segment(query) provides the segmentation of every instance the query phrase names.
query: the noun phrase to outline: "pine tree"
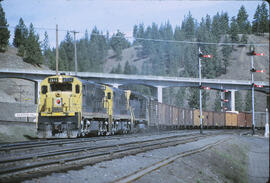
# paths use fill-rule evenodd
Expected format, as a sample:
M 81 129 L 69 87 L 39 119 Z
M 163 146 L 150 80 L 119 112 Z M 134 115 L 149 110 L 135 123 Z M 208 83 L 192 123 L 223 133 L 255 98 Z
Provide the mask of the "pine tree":
M 66 60 L 66 65 L 67 63 L 66 68 L 69 71 L 74 71 L 75 66 L 74 59 L 74 46 L 73 39 L 70 33 L 71 32 L 67 32 L 67 33 L 63 42 L 61 42 L 60 47 L 64 49 L 65 51 L 65 56 L 63 53 L 60 57 L 60 54 L 59 56 L 62 60 Z
M 268 32 L 269 30 L 269 16 L 267 7 L 265 2 L 264 2 L 260 5 L 258 5 L 255 13 L 253 19 L 254 19 L 252 23 L 252 32 L 258 34 L 264 35 L 264 32 Z
M 227 12 L 225 13 L 221 13 L 220 20 L 220 28 L 221 34 L 228 34 L 229 32 L 229 17 Z
M 107 52 L 109 48 L 108 44 L 107 46 L 107 41 L 105 36 L 95 27 L 92 31 L 91 34 L 89 46 L 89 59 L 91 63 L 91 68 L 88 68 L 92 71 L 96 71 L 95 72 L 99 71 L 103 71 L 103 65 L 105 61 L 105 57 L 107 56 Z
M 242 5 L 239 10 L 237 15 L 236 22 L 237 20 L 238 29 L 239 27 L 238 32 L 238 33 L 243 34 L 248 33 L 249 26 L 248 15 L 246 11 L 244 6 Z
M 241 43 L 246 44 L 248 43 L 248 38 L 246 34 L 243 34 L 240 41 Z M 241 45 L 244 46 L 246 45 Z
M 264 1 L 261 5 L 260 18 L 260 32 L 262 33 L 269 32 L 269 16 L 267 6 L 265 2 Z
M 184 102 L 186 93 L 186 89 L 184 88 L 180 88 L 180 90 L 179 88 L 175 97 L 174 105 L 178 106 L 179 107 L 184 107 Z
M 219 41 L 222 31 L 221 28 L 221 18 L 218 12 L 213 18 L 212 25 L 212 29 L 211 31 L 217 41 Z
M 221 100 L 220 91 L 219 93 L 217 90 L 216 95 L 214 106 L 214 109 L 215 111 L 220 112 L 221 110 Z
M 5 52 L 7 48 L 8 44 L 8 41 L 10 37 L 10 32 L 7 27 L 8 27 L 7 21 L 5 17 L 5 13 L 2 7 L 1 2 L 0 4 L 0 25 L 2 28 L 0 30 L 0 52 Z
M 128 61 L 126 61 L 124 68 L 124 69 L 123 73 L 126 74 L 131 74 L 132 72 L 132 70 L 130 65 Z
M 232 51 L 232 47 L 227 45 L 224 45 L 222 48 L 221 52 L 222 51 L 223 60 L 222 58 L 223 62 L 223 74 L 226 74 L 227 72 L 227 67 L 228 67 L 230 63 L 229 60 L 230 62 L 230 58 Z M 224 43 L 228 43 L 229 41 L 228 37 L 226 36 L 225 35 Z
M 110 43 L 110 45 L 113 50 L 116 54 L 116 56 L 117 60 L 121 60 L 122 56 L 122 50 L 126 48 L 130 47 L 130 43 L 125 38 L 123 33 L 121 33 L 118 29 L 117 33 L 112 36 Z
M 232 42 L 237 43 L 239 40 L 238 34 L 239 30 L 239 28 L 236 20 L 234 16 L 231 18 L 230 30 L 230 34 Z
M 243 107 L 242 101 L 242 97 L 239 91 L 235 91 L 235 107 L 236 111 L 242 111 L 242 105 Z
M 120 64 L 119 62 L 117 68 L 113 68 L 111 72 L 109 73 L 122 74 L 122 69 Z
M 189 90 L 189 94 L 190 94 L 188 98 L 188 104 L 190 108 L 200 109 L 199 108 L 199 90 L 197 89 L 192 88 Z
M 25 53 L 23 59 L 26 62 L 33 64 L 38 64 L 36 65 L 42 64 L 43 60 L 42 54 L 39 41 L 39 36 L 37 35 L 35 35 L 33 24 L 31 22 L 29 29 L 29 34 L 26 41 L 25 48 Z
M 252 104 L 251 91 L 248 91 L 245 97 L 245 111 L 247 111 L 247 112 L 252 110 Z
M 260 5 L 258 5 L 255 13 L 253 19 L 254 19 L 252 23 L 252 32 L 257 34 L 259 31 L 259 27 L 260 29 L 259 24 L 260 26 L 260 21 L 261 9 Z
M 50 51 L 49 40 L 47 32 L 45 31 L 44 35 L 44 39 L 42 43 L 42 50 L 44 58 L 45 64 L 48 65 L 49 65 L 49 57 Z
M 18 48 L 22 45 L 25 46 L 26 40 L 28 36 L 28 30 L 22 18 L 20 18 L 19 21 L 18 25 L 15 28 L 14 34 L 13 45 L 14 46 Z M 23 56 L 22 54 L 21 56 Z

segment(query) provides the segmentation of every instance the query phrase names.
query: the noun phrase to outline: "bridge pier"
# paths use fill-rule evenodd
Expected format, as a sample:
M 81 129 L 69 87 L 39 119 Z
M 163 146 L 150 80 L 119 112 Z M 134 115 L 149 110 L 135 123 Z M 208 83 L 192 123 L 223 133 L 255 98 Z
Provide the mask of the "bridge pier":
M 35 101 L 35 104 L 38 104 L 39 103 L 40 95 L 40 85 L 41 81 L 37 80 L 39 81 L 35 81 L 35 89 L 34 94 L 35 92 L 35 99 L 34 97 Z
M 230 111 L 235 111 L 235 91 L 237 90 L 230 90 Z
M 163 96 L 162 93 L 163 86 L 157 86 L 157 94 L 158 102 L 162 103 Z

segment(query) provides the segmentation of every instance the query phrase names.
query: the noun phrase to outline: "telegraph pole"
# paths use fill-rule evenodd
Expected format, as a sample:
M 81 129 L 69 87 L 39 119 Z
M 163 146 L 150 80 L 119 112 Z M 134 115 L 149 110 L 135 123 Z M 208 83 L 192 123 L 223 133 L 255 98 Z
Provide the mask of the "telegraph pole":
M 201 134 L 203 133 L 202 129 L 203 131 L 202 116 L 202 98 L 201 83 L 201 60 L 200 56 L 199 57 L 199 87 L 200 85 L 199 93 L 200 107 L 200 132 Z M 200 54 L 201 56 L 202 54 L 202 53 L 200 49 L 200 46 L 199 48 L 199 56 Z
M 74 31 L 70 31 L 74 34 L 74 49 L 75 57 L 74 55 L 75 67 L 75 76 L 77 76 L 77 55 L 76 42 L 76 33 L 78 33 L 80 32 L 76 32 L 74 29 Z
M 58 24 L 56 24 L 56 75 L 58 75 Z

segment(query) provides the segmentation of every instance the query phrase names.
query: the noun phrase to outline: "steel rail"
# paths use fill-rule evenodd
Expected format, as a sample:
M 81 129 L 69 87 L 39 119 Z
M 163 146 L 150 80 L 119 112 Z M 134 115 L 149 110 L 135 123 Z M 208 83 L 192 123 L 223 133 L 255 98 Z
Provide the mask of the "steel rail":
M 99 152 L 93 152 L 87 153 L 87 149 L 82 152 L 86 152 L 86 154 L 64 158 L 58 159 L 50 159 L 46 161 L 40 162 L 40 160 L 36 162 L 31 162 L 23 164 L 21 164 L 18 166 L 6 167 L 1 169 L 0 171 L 0 175 L 17 172 L 23 170 L 27 170 L 39 167 L 39 168 L 50 165 L 57 164 L 61 164 L 69 162 L 75 162 L 79 160 L 83 160 L 95 157 L 100 157 L 108 155 L 110 155 L 110 157 L 114 157 L 112 156 L 117 153 L 121 153 L 123 157 L 124 155 L 130 151 L 133 151 L 137 153 L 158 148 L 166 147 L 190 142 L 198 140 L 201 137 L 206 137 L 209 135 L 201 135 L 197 134 L 197 136 L 184 139 L 180 140 L 172 139 L 168 142 L 164 137 L 162 140 L 158 139 L 152 140 L 152 143 L 148 143 L 151 141 L 134 142 L 132 145 L 131 143 L 119 144 L 118 146 L 114 145 L 107 146 L 107 148 L 110 147 L 113 149 L 107 150 L 103 150 Z M 37 160 L 34 156 L 34 159 L 32 158 L 33 160 Z M 101 148 L 106 148 L 106 146 Z
M 199 148 L 188 151 L 182 152 L 173 156 L 168 157 L 165 159 L 159 161 L 143 169 L 138 170 L 128 175 L 114 181 L 112 182 L 117 183 L 128 183 L 137 180 L 145 175 L 150 173 L 158 169 L 171 163 L 180 158 L 204 151 L 212 147 L 230 139 L 231 139 L 231 137 L 229 138 L 225 138 L 211 144 L 208 144 Z
M 52 156 L 56 156 L 68 154 L 80 152 L 107 148 L 112 148 L 116 146 L 123 146 L 136 144 L 141 143 L 146 143 L 156 141 L 166 140 L 170 139 L 181 138 L 188 136 L 191 136 L 191 134 L 186 134 L 188 135 L 178 135 L 153 139 L 148 140 L 138 141 L 123 143 L 118 143 L 110 145 L 96 145 L 94 146 L 90 145 L 77 147 L 65 148 L 63 149 L 50 151 L 46 152 L 41 152 L 43 153 L 38 152 L 33 154 L 29 154 L 25 156 L 17 157 L 13 157 L 9 158 L 5 157 L 4 159 L 0 159 L 0 164 L 8 163 L 13 162 L 19 161 L 28 160 L 35 158 L 35 159 L 40 158 L 48 157 Z M 1 171 L 0 169 L 0 173 L 1 175 Z
M 126 135 L 108 136 L 103 137 L 105 136 L 93 137 L 86 138 L 66 139 L 55 139 L 45 140 L 31 141 L 27 141 L 12 143 L 0 144 L 0 153 L 1 151 L 5 151 L 7 152 L 13 150 L 24 149 L 29 148 L 40 147 L 56 145 L 60 145 L 76 143 L 81 143 L 94 142 L 104 140 L 110 140 L 131 138 L 140 136 L 142 135 L 132 134 L 128 134 L 130 135 Z M 159 135 L 164 134 L 176 133 L 175 132 L 175 131 L 167 131 L 163 133 L 159 133 Z M 144 136 L 151 136 L 156 134 L 144 134 Z

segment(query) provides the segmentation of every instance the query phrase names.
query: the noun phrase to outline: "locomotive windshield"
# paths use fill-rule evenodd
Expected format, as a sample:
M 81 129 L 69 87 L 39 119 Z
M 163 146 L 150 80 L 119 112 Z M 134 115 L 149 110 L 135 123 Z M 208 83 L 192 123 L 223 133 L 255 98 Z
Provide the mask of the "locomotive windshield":
M 54 84 L 50 84 L 51 91 L 72 91 L 72 84 L 70 83 L 52 83 Z

